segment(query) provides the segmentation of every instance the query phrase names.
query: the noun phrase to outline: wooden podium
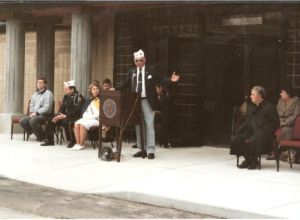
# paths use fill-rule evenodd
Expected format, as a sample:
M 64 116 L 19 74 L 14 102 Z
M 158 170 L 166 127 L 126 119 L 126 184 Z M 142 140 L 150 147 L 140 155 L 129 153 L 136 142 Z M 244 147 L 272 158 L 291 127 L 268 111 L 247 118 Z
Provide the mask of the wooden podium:
M 124 131 L 126 126 L 131 125 L 140 124 L 141 128 L 141 143 L 142 151 L 144 148 L 144 139 L 142 130 L 144 126 L 142 122 L 143 118 L 141 110 L 140 98 L 136 94 L 131 92 L 115 91 L 101 91 L 100 96 L 100 102 L 99 139 L 98 157 L 100 158 L 100 155 L 102 147 L 102 124 L 109 126 L 117 127 L 117 154 L 118 152 L 117 162 L 120 162 L 121 151 Z

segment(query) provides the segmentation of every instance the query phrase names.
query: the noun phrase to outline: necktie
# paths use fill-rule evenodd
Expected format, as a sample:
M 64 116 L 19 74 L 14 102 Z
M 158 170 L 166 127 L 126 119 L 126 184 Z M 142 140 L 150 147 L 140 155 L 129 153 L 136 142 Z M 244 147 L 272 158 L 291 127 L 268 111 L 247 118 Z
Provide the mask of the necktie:
M 139 68 L 138 80 L 137 85 L 137 92 L 140 96 L 141 95 L 142 89 L 142 70 L 143 69 Z

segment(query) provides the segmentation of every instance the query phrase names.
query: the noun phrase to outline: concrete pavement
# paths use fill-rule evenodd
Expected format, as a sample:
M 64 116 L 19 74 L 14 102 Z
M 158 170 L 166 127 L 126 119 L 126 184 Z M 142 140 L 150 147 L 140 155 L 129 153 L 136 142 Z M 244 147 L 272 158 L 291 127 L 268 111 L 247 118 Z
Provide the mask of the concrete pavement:
M 21 135 L 16 135 L 14 140 L 10 140 L 8 135 L 1 134 L 0 139 L 0 175 L 15 179 L 59 189 L 85 193 L 95 193 L 106 196 L 171 208 L 226 218 L 300 218 L 300 166 L 295 164 L 291 170 L 287 163 L 281 163 L 280 172 L 276 172 L 275 161 L 267 161 L 262 158 L 262 170 L 237 169 L 235 165 L 236 161 L 235 157 L 229 155 L 229 150 L 224 148 L 204 147 L 198 147 L 167 149 L 157 148 L 156 159 L 152 160 L 135 158 L 130 157 L 136 150 L 130 148 L 129 144 L 124 144 L 121 163 L 100 161 L 97 157 L 97 151 L 91 148 L 81 151 L 74 151 L 63 146 L 40 147 L 38 142 L 31 140 L 24 142 Z
M 6 178 L 0 177 L 0 219 L 7 218 L 31 218 L 72 219 L 166 219 L 192 219 L 215 218 L 217 217 L 204 215 L 168 208 L 155 206 L 116 199 L 104 197 L 97 194 L 90 194 L 73 192 L 56 189 Z

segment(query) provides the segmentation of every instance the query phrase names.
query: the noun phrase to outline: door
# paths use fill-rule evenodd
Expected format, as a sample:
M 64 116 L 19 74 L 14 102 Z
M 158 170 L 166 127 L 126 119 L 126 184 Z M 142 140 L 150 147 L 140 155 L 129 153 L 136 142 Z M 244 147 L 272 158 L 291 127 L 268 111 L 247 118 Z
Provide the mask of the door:
M 177 71 L 180 75 L 180 81 L 175 85 L 170 88 L 173 109 L 172 114 L 172 130 L 173 138 L 182 146 L 217 145 L 224 146 L 228 146 L 230 142 L 232 117 L 233 106 L 242 104 L 245 95 L 249 96 L 250 88 L 255 85 L 261 85 L 265 87 L 270 95 L 269 98 L 273 101 L 277 99 L 276 93 L 278 92 L 279 76 L 278 48 L 275 41 L 250 38 L 243 40 L 235 39 L 234 43 L 227 39 L 222 43 L 198 39 L 174 38 L 150 44 L 148 48 L 149 57 L 154 65 L 158 66 L 160 70 L 165 76 L 169 76 L 173 71 Z M 161 48 L 156 45 L 163 45 Z
M 176 71 L 180 76 L 179 82 L 171 87 L 171 95 L 173 102 L 173 124 L 174 124 L 172 132 L 174 136 L 175 140 L 177 140 L 181 146 L 189 146 L 193 145 L 198 146 L 203 144 L 203 131 L 204 127 L 202 122 L 204 117 L 203 112 L 203 100 L 202 88 L 205 82 L 203 80 L 203 66 L 204 60 L 203 45 L 200 39 L 193 39 L 176 38 L 172 39 L 169 39 L 169 48 L 168 52 L 169 56 L 168 61 L 168 72 Z
M 229 144 L 232 119 L 232 111 L 234 106 L 242 103 L 244 94 L 245 80 L 245 57 L 246 47 L 242 45 L 208 43 L 205 46 L 205 53 L 204 82 L 202 91 L 203 95 L 204 114 L 203 121 L 205 125 L 204 133 L 205 139 L 205 144 L 210 145 L 220 145 Z
M 280 41 L 275 37 L 270 37 L 253 37 L 251 40 L 250 73 L 250 83 L 251 87 L 257 85 L 263 86 L 267 92 L 267 99 L 274 104 L 278 101 L 280 90 L 279 92 L 280 86 L 284 82 L 280 82 L 281 76 L 280 68 L 281 62 L 279 58 L 280 45 Z
M 169 45 L 169 71 L 176 70 L 180 73 L 181 79 L 174 88 L 173 94 L 174 108 L 174 134 L 181 139 L 183 145 L 220 145 L 229 144 L 231 127 L 232 114 L 232 110 L 234 106 L 242 103 L 244 95 L 245 85 L 245 60 L 246 46 L 240 45 L 205 43 L 198 39 L 181 39 L 179 38 L 170 40 Z

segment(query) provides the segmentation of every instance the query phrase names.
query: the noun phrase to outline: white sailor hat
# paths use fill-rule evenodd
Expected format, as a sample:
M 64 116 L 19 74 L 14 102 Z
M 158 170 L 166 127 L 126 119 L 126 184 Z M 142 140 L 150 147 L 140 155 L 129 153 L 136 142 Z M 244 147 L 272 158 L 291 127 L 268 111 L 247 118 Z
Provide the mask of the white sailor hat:
M 64 80 L 64 87 L 68 87 L 73 86 L 75 87 L 75 80 L 71 80 L 66 82 Z
M 144 57 L 144 52 L 140 49 L 139 51 L 135 52 L 134 53 L 134 59 L 139 59 Z

